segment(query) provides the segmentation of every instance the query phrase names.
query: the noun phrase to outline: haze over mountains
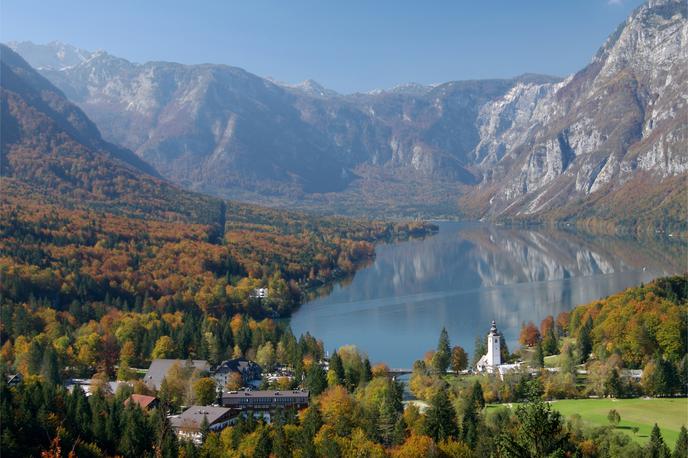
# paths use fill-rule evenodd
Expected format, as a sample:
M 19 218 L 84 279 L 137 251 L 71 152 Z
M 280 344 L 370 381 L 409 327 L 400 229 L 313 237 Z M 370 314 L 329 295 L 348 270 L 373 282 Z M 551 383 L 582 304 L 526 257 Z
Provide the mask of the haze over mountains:
M 280 84 L 228 65 L 186 65 L 164 62 L 136 64 L 101 51 L 91 52 L 58 43 L 43 45 L 16 43 L 9 44 L 93 120 L 107 141 L 122 145 L 153 166 L 163 176 L 187 188 L 225 197 L 283 206 L 315 208 L 332 212 L 389 215 L 458 216 L 501 218 L 611 219 L 630 224 L 661 220 L 681 225 L 685 213 L 688 155 L 688 7 L 684 1 L 666 0 L 647 2 L 611 35 L 586 68 L 565 79 L 539 75 L 525 75 L 511 79 L 449 82 L 431 87 L 406 83 L 386 91 L 341 95 L 310 80 L 298 85 Z

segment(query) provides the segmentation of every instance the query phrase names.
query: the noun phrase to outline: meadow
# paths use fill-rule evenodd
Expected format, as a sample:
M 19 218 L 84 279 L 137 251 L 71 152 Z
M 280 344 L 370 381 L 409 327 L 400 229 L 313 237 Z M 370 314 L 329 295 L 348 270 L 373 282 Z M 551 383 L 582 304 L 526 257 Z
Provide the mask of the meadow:
M 577 399 L 552 401 L 552 406 L 561 413 L 567 420 L 577 413 L 585 424 L 591 426 L 610 426 L 607 416 L 610 410 L 614 409 L 619 413 L 621 420 L 615 430 L 627 434 L 640 444 L 646 444 L 653 426 L 656 422 L 661 430 L 662 436 L 671 449 L 675 446 L 682 424 L 688 426 L 688 398 L 637 398 L 633 399 Z M 633 431 L 634 426 L 638 428 L 637 432 Z

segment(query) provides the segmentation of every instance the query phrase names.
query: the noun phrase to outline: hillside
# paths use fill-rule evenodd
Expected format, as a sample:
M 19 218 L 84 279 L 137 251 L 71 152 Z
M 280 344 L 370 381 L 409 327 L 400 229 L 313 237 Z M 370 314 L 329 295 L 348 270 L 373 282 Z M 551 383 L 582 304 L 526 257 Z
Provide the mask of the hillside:
M 217 224 L 222 222 L 223 204 L 219 200 L 184 191 L 160 178 L 156 171 L 130 151 L 105 142 L 96 127 L 81 110 L 67 100 L 61 92 L 29 66 L 21 57 L 3 45 L 1 51 L 0 103 L 2 108 L 1 176 L 3 189 L 2 199 L 27 198 L 31 196 L 35 199 L 67 206 L 88 206 L 131 215 L 179 219 L 187 221 Z
M 26 43 L 11 44 L 102 127 L 105 138 L 125 146 L 156 167 L 162 175 L 187 188 L 258 203 L 344 214 L 415 215 L 513 220 L 584 220 L 591 225 L 685 229 L 688 109 L 683 95 L 688 89 L 687 14 L 685 2 L 677 0 L 653 0 L 637 9 L 609 38 L 585 68 L 564 80 L 535 74 L 500 80 L 456 81 L 431 86 L 404 84 L 388 90 L 342 95 L 309 80 L 297 85 L 278 83 L 226 65 L 184 65 L 166 62 L 133 63 L 102 51 L 90 52 L 55 43 L 43 46 Z
M 131 307 L 134 302 L 169 310 L 201 307 L 204 312 L 225 313 L 241 310 L 255 315 L 286 314 L 303 300 L 303 291 L 349 273 L 374 256 L 373 243 L 379 240 L 425 234 L 432 226 L 421 224 L 396 224 L 338 219 L 318 219 L 305 214 L 283 212 L 223 201 L 184 190 L 147 172 L 153 170 L 133 154 L 104 142 L 91 121 L 56 89 L 12 51 L 3 46 L 0 91 L 2 107 L 2 172 L 0 266 L 3 278 L 0 288 L 3 299 L 20 302 L 48 296 L 57 309 L 67 308 L 72 301 L 92 302 L 107 301 L 107 307 Z M 265 303 L 250 300 L 252 288 L 268 284 L 277 289 L 272 299 Z

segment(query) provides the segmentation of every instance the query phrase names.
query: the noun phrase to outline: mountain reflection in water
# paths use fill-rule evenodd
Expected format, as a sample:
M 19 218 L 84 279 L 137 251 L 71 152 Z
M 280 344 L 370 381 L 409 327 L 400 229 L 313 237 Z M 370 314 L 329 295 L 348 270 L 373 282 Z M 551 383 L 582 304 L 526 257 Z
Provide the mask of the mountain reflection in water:
M 409 367 L 427 351 L 434 348 L 441 328 L 446 325 L 453 345 L 461 345 L 472 355 L 475 337 L 486 334 L 491 320 L 495 319 L 512 349 L 516 344 L 521 324 L 532 319 L 537 325 L 545 317 L 606 296 L 657 277 L 685 271 L 686 246 L 683 242 L 651 239 L 642 240 L 584 234 L 554 230 L 507 229 L 486 225 L 441 222 L 439 234 L 425 239 L 378 246 L 376 260 L 351 278 L 329 288 L 326 294 L 303 305 L 290 320 L 296 336 L 307 331 L 323 340 L 328 351 L 346 344 L 353 344 L 369 354 L 372 362 L 385 362 L 393 367 Z

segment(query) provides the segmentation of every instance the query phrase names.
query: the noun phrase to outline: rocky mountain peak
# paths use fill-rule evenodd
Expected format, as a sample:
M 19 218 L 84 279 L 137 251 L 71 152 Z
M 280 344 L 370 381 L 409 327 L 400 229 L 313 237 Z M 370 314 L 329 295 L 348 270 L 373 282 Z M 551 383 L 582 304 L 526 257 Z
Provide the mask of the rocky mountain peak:
M 30 41 L 13 41 L 6 44 L 8 47 L 19 54 L 33 67 L 39 70 L 60 70 L 74 66 L 89 59 L 94 53 L 57 41 L 51 42 L 45 45 L 37 45 Z

